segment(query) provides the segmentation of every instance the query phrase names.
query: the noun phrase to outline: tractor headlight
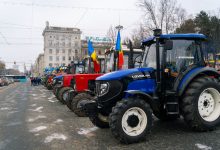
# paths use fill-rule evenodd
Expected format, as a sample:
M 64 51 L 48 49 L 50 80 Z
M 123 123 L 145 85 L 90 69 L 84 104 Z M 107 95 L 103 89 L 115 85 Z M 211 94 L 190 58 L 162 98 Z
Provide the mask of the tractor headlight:
M 105 83 L 101 83 L 100 86 L 98 93 L 100 93 L 97 95 L 101 96 L 104 95 L 108 92 L 109 88 L 109 83 L 107 82 Z

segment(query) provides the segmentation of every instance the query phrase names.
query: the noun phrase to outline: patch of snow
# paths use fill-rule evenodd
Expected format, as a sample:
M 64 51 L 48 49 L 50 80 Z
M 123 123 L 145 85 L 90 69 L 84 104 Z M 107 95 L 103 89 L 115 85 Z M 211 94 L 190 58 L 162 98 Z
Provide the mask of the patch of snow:
M 63 134 L 58 133 L 55 133 L 51 134 L 51 135 L 46 137 L 44 141 L 44 143 L 48 143 L 54 140 L 55 139 L 61 140 L 65 140 L 68 138 Z
M 38 105 L 36 104 L 33 104 L 29 106 L 34 107 Z
M 48 101 L 53 103 L 57 101 L 52 100 L 48 100 Z
M 26 121 L 30 122 L 33 122 L 39 119 L 48 118 L 45 116 L 40 115 L 34 118 L 30 118 Z
M 34 95 L 34 97 L 38 95 L 36 94 L 32 94 L 33 97 Z
M 94 127 L 90 128 L 80 128 L 80 131 L 78 131 L 78 134 L 83 135 L 85 135 L 97 130 L 99 128 L 97 127 Z
M 41 109 L 43 109 L 43 106 L 41 106 L 39 107 L 35 108 L 37 109 L 31 110 L 37 112 L 42 112 Z
M 55 95 L 52 96 L 47 99 L 50 100 L 56 97 L 55 96 Z
M 11 109 L 7 107 L 4 107 L 0 108 L 0 110 L 7 110 Z
M 19 112 L 20 111 L 12 111 L 7 114 L 11 114 Z
M 64 121 L 61 119 L 56 119 L 58 120 L 54 121 L 54 123 L 60 123 Z
M 39 131 L 47 129 L 47 127 L 45 126 L 40 126 L 35 128 L 31 130 L 29 131 L 31 132 L 39 132 Z
M 199 143 L 195 144 L 195 145 L 198 149 L 205 150 L 212 150 L 212 147 L 207 146 Z

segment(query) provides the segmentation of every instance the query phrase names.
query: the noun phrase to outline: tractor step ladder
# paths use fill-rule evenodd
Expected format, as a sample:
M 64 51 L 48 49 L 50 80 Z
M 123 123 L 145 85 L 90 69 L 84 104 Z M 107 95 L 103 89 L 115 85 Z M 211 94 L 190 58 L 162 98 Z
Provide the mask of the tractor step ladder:
M 166 110 L 168 115 L 179 115 L 179 108 L 178 97 L 176 96 L 176 92 L 174 91 L 166 91 L 166 96 L 165 94 L 166 98 L 166 104 L 165 102 L 166 107 Z

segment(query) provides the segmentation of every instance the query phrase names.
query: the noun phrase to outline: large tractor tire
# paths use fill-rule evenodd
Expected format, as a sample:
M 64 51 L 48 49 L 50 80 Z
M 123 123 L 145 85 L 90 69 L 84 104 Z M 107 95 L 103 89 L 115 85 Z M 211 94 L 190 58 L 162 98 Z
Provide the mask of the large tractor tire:
M 75 97 L 78 93 L 76 92 L 74 92 L 70 98 L 66 101 L 66 106 L 72 111 L 73 111 L 72 108 L 72 102 Z
M 196 79 L 188 86 L 188 87 L 183 96 L 183 98 L 181 102 L 181 106 L 182 114 L 186 123 L 193 129 L 197 131 L 205 131 L 212 130 L 219 124 L 220 120 L 220 86 L 218 82 L 215 78 L 205 77 L 201 77 Z
M 152 127 L 153 118 L 152 117 L 152 111 L 149 104 L 147 104 L 144 100 L 136 98 L 135 99 L 131 98 L 127 99 L 125 99 L 121 101 L 117 102 L 116 106 L 112 108 L 112 112 L 110 115 L 109 120 L 110 128 L 114 137 L 120 141 L 120 142 L 128 144 L 137 142 L 145 140 L 148 134 Z
M 58 100 L 63 104 L 65 104 L 66 103 L 65 98 L 65 96 L 68 96 L 66 95 L 68 91 L 72 89 L 71 87 L 64 87 L 60 89 L 58 93 Z
M 92 125 L 94 125 L 100 128 L 104 129 L 105 128 L 109 128 L 109 125 L 108 116 L 106 116 L 101 113 L 98 113 L 90 115 L 89 116 L 90 121 L 94 124 Z
M 83 110 L 81 104 L 82 103 L 88 101 L 90 101 L 94 98 L 91 94 L 87 93 L 83 93 L 85 92 L 81 93 L 80 93 L 75 96 L 72 101 L 71 106 L 71 110 L 73 110 L 73 111 L 77 116 L 82 117 L 86 117 L 86 114 Z

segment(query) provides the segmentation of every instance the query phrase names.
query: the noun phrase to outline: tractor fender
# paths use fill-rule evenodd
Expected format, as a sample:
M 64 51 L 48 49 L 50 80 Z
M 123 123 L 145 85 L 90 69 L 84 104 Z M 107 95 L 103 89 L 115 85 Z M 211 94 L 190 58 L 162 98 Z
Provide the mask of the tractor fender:
M 181 96 L 184 92 L 185 90 L 191 82 L 193 80 L 197 77 L 203 75 L 218 77 L 220 77 L 220 75 L 218 71 L 213 68 L 205 67 L 201 68 L 197 68 L 191 71 L 190 71 L 185 75 L 183 77 L 177 88 L 178 96 Z
M 95 93 L 92 91 L 88 89 L 84 90 L 85 92 L 85 93 L 91 94 L 89 95 L 94 96 L 95 96 Z
M 157 110 L 159 109 L 159 105 L 160 105 L 158 101 L 154 100 L 152 96 L 144 92 L 137 90 L 128 90 L 123 92 L 127 93 L 126 94 L 126 97 L 132 97 L 136 96 L 140 97 L 144 100 L 150 105 L 153 110 Z

